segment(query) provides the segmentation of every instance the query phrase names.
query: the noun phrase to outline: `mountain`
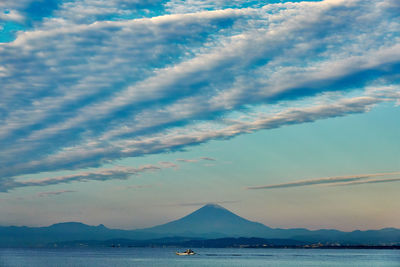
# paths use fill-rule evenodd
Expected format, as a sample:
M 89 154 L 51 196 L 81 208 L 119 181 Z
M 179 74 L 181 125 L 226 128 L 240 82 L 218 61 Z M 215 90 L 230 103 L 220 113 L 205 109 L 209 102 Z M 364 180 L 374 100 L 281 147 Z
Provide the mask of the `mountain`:
M 220 238 L 261 238 L 271 240 L 279 240 L 283 244 L 317 243 L 351 245 L 400 245 L 400 229 L 388 228 L 377 230 L 345 232 L 335 230 L 317 230 L 313 231 L 306 229 L 283 229 L 271 228 L 259 223 L 247 220 L 216 204 L 208 204 L 190 214 L 172 222 L 144 229 L 130 230 L 109 229 L 103 225 L 92 226 L 76 222 L 59 223 L 46 227 L 20 227 L 12 226 L 0 227 L 0 247 L 22 247 L 31 246 L 35 247 L 46 246 L 51 243 L 58 243 L 85 240 L 92 244 L 106 244 L 102 241 L 121 239 L 127 240 L 132 244 L 151 244 L 157 240 L 168 240 L 169 244 L 183 244 L 181 240 L 199 240 L 196 244 L 216 244 L 221 241 L 200 241 L 213 239 L 224 240 Z
M 49 243 L 54 242 L 59 242 L 79 240 L 99 240 L 97 241 L 119 238 L 125 238 L 143 240 L 145 239 L 160 238 L 159 234 L 145 233 L 135 230 L 127 230 L 111 229 L 104 226 L 105 225 L 92 226 L 77 222 L 66 222 L 64 223 L 59 223 L 46 227 L 28 227 L 24 226 L 20 227 L 14 226 L 0 227 L 0 247 L 14 247 L 27 246 L 40 247 L 45 246 Z
M 271 229 L 263 224 L 247 220 L 233 213 L 219 205 L 213 204 L 208 204 L 194 212 L 178 220 L 150 228 L 144 229 L 142 231 L 160 234 L 169 236 L 173 235 L 208 238 L 225 237 L 258 236 L 263 235 Z

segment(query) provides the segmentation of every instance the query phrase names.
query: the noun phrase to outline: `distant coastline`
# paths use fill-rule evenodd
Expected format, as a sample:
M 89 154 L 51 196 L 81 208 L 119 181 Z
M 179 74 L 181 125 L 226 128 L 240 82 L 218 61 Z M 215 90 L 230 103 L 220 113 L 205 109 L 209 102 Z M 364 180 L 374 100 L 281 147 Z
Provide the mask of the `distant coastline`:
M 400 249 L 400 245 L 350 245 L 328 244 L 302 244 L 292 245 L 289 243 L 300 243 L 293 240 L 272 240 L 257 238 L 231 238 L 209 239 L 201 240 L 197 239 L 191 240 L 182 240 L 170 238 L 168 240 L 164 239 L 154 240 L 132 240 L 124 239 L 100 241 L 85 241 L 81 240 L 69 242 L 51 243 L 45 247 L 60 248 L 74 248 L 97 247 L 128 248 L 142 247 L 163 248 L 169 247 L 176 248 L 185 248 L 189 247 L 196 248 L 240 248 L 273 249 L 381 249 L 398 250 Z M 286 242 L 288 244 L 281 244 Z

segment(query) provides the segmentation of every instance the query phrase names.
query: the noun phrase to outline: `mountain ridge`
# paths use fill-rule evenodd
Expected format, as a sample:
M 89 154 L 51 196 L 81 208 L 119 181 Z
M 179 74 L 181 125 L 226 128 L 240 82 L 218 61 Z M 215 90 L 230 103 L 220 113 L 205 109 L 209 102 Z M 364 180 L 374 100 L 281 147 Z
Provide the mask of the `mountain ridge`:
M 210 239 L 223 238 L 254 238 L 294 240 L 298 242 L 315 243 L 337 243 L 349 245 L 400 245 L 400 229 L 388 227 L 377 230 L 356 230 L 349 232 L 345 232 L 334 229 L 309 230 L 304 228 L 287 229 L 271 228 L 260 223 L 251 221 L 239 216 L 217 204 L 208 204 L 179 219 L 144 229 L 126 230 L 108 228 L 102 224 L 95 226 L 88 225 L 80 222 L 63 222 L 44 227 L 10 226 L 0 226 L 0 247 L 37 246 L 44 246 L 49 243 L 79 240 L 90 240 L 97 241 L 114 239 L 151 240 L 163 238 L 173 238 L 178 236 L 188 238 Z

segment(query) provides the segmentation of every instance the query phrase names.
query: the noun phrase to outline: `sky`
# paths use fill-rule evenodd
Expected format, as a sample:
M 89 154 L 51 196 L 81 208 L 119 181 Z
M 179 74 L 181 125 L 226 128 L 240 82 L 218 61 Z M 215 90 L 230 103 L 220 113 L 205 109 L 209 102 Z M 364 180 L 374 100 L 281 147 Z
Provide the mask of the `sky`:
M 78 221 L 92 225 L 103 224 L 112 228 L 134 229 L 152 226 L 182 217 L 207 203 L 217 203 L 246 218 L 272 227 L 321 229 L 334 228 L 348 231 L 400 226 L 400 4 L 398 0 L 255 1 L 141 0 L 20 0 L 2 0 L 0 4 L 0 225 L 47 226 L 57 222 Z

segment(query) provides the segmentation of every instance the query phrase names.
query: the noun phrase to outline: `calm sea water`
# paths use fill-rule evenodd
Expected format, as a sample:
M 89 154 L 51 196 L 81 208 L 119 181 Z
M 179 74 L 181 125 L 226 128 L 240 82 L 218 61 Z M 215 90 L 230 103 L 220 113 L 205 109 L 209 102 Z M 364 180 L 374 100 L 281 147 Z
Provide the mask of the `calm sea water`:
M 212 249 L 208 248 L 194 249 L 199 255 L 189 256 L 176 256 L 174 248 L 83 248 L 81 249 L 0 249 L 0 267 L 7 267 L 22 266 L 39 267 L 52 266 L 56 267 L 73 266 L 105 266 L 109 267 L 116 266 L 236 266 L 340 266 L 400 266 L 400 250 L 326 250 L 286 249 Z

